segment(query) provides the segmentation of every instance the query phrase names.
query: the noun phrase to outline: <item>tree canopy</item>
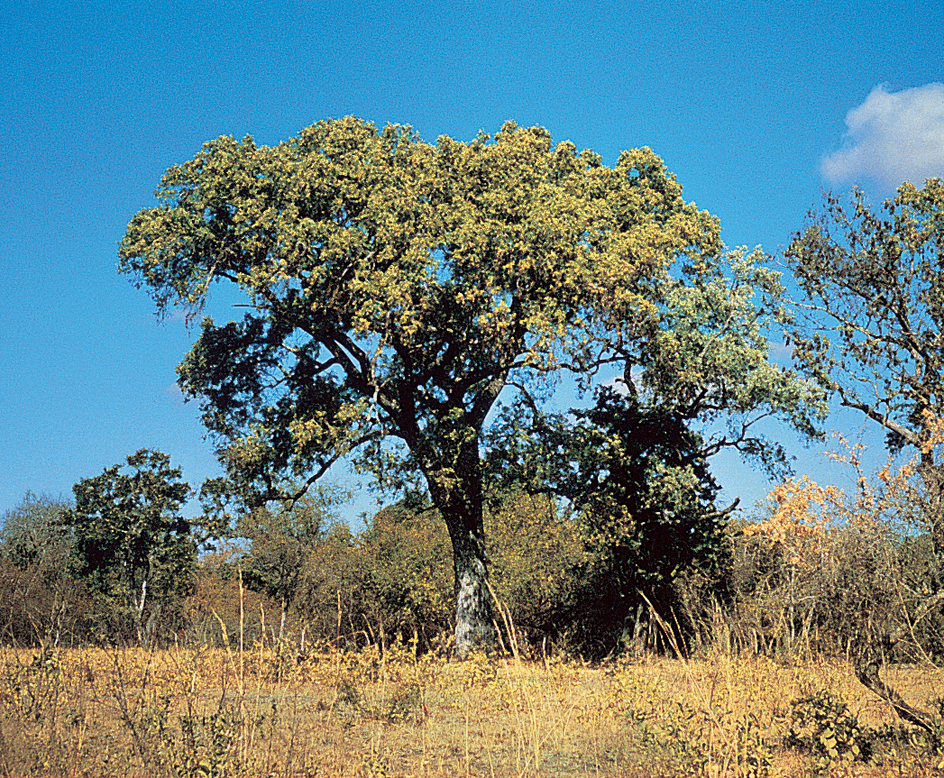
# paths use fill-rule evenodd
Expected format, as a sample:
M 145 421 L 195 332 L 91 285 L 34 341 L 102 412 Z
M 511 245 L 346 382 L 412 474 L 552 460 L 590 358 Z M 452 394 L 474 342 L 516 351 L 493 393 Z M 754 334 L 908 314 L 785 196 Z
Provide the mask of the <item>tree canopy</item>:
M 944 560 L 944 476 L 933 456 L 944 413 L 944 270 L 940 251 L 944 243 L 944 180 L 931 178 L 921 190 L 908 182 L 878 210 L 869 207 L 862 190 L 855 190 L 848 206 L 836 195 L 827 196 L 823 213 L 812 216 L 810 226 L 795 236 L 786 253 L 786 259 L 805 296 L 803 303 L 810 316 L 793 334 L 794 356 L 804 369 L 837 397 L 843 406 L 856 410 L 886 430 L 893 452 L 908 445 L 921 455 L 920 471 L 928 489 L 929 521 L 938 558 Z
M 192 490 L 181 478 L 181 470 L 171 467 L 169 457 L 161 452 L 144 449 L 128 457 L 125 464 L 106 468 L 101 475 L 83 479 L 74 486 L 75 506 L 64 514 L 63 522 L 72 529 L 74 568 L 77 577 L 85 581 L 91 590 L 106 600 L 116 615 L 129 615 L 141 643 L 146 637 L 149 618 L 159 615 L 160 608 L 188 589 L 189 575 L 196 560 L 196 546 L 190 535 L 190 525 L 179 512 Z
M 512 401 L 515 391 L 534 400 L 560 370 L 588 379 L 666 331 L 658 326 L 666 308 L 654 293 L 653 279 L 666 279 L 670 266 L 683 266 L 695 279 L 715 266 L 721 251 L 718 220 L 683 200 L 680 185 L 650 149 L 624 152 L 611 169 L 592 151 L 578 152 L 571 142 L 553 146 L 547 130 L 506 124 L 493 138 L 484 133 L 468 144 L 445 137 L 427 144 L 407 127 L 377 128 L 356 118 L 319 122 L 273 148 L 225 137 L 209 142 L 193 160 L 168 170 L 157 193 L 160 203 L 135 215 L 120 246 L 121 269 L 149 288 L 160 312 L 179 305 L 193 315 L 204 307 L 213 282 L 226 281 L 246 292 L 249 311 L 241 320 L 220 324 L 204 318 L 199 339 L 178 369 L 182 389 L 202 401 L 203 416 L 231 480 L 249 503 L 297 495 L 344 456 L 388 485 L 402 484 L 418 471 L 449 529 L 455 561 L 458 652 L 492 639 L 482 521 L 484 424 L 495 405 Z M 675 365 L 697 385 L 697 366 Z M 671 343 L 658 352 L 670 362 Z M 752 356 L 766 363 L 766 350 Z

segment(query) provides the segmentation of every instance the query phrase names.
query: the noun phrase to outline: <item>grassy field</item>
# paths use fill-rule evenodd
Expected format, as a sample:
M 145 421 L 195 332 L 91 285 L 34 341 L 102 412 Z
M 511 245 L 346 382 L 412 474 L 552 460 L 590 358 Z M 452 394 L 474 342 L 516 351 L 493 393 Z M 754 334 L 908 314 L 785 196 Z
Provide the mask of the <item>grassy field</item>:
M 395 652 L 323 653 L 304 658 L 260 648 L 240 652 L 208 649 L 148 652 L 137 649 L 32 652 L 13 649 L 0 653 L 0 775 L 95 776 L 585 776 L 942 775 L 939 745 L 901 729 L 885 704 L 863 689 L 842 662 L 779 663 L 763 657 L 706 659 L 688 662 L 659 658 L 596 667 L 568 661 L 533 662 L 477 657 L 462 663 Z M 944 673 L 932 668 L 892 668 L 887 676 L 911 702 L 923 705 L 944 692 Z

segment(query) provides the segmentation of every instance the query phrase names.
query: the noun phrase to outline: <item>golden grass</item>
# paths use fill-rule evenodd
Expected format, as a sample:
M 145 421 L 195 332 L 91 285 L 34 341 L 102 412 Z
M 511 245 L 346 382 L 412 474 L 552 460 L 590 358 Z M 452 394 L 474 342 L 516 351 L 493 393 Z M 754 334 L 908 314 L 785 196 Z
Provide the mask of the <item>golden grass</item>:
M 866 728 L 896 723 L 888 708 L 861 687 L 843 662 L 780 663 L 761 657 L 683 662 L 661 658 L 593 667 L 573 662 L 530 663 L 479 657 L 461 663 L 397 652 L 328 653 L 300 659 L 260 648 L 241 653 L 202 648 L 149 652 L 137 649 L 60 651 L 52 654 L 11 650 L 0 653 L 0 774 L 76 776 L 122 775 L 399 776 L 711 776 L 832 774 L 855 775 L 935 775 L 940 758 L 901 739 L 883 740 L 872 763 L 817 763 L 814 755 L 782 746 L 794 699 L 826 691 L 849 704 L 849 711 Z M 944 691 L 944 672 L 931 668 L 897 668 L 888 676 L 909 700 L 921 705 Z

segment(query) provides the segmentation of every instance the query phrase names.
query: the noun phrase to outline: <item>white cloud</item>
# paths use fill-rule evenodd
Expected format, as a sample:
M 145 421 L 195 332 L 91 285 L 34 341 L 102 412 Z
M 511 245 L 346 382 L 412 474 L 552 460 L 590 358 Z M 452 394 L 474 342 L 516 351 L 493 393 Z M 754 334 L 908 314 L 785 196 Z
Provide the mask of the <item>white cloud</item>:
M 891 93 L 882 85 L 875 87 L 862 104 L 848 112 L 846 118 L 847 130 L 845 147 L 824 158 L 821 164 L 821 172 L 832 185 L 869 178 L 892 190 L 906 180 L 920 187 L 929 177 L 944 177 L 944 83 L 930 83 L 922 86 Z

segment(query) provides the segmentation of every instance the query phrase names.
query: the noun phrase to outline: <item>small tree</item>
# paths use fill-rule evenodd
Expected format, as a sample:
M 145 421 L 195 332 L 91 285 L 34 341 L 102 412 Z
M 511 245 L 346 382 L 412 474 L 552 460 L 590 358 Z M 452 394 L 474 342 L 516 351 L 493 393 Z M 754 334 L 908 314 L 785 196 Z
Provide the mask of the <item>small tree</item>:
M 331 510 L 339 498 L 323 488 L 315 492 L 310 492 L 287 509 L 277 504 L 274 508 L 262 507 L 240 517 L 234 534 L 251 542 L 250 548 L 241 558 L 246 586 L 270 597 L 280 604 L 281 612 L 279 640 L 283 638 L 286 615 L 306 574 L 309 557 L 323 539 L 333 517 Z
M 72 547 L 72 535 L 62 521 L 72 504 L 64 500 L 35 495 L 28 492 L 18 506 L 4 513 L 0 533 L 0 569 L 2 573 L 0 604 L 3 639 L 21 642 L 51 644 L 80 631 L 84 609 L 81 594 L 66 572 L 67 563 Z
M 524 642 L 535 643 L 562 638 L 572 631 L 573 624 L 563 617 L 563 606 L 584 583 L 578 579 L 581 564 L 585 558 L 584 547 L 571 512 L 548 494 L 530 494 L 522 491 L 503 494 L 492 499 L 485 519 L 494 573 L 494 588 L 503 610 L 501 622 L 510 633 L 508 639 L 510 645 L 525 649 Z
M 0 554 L 18 566 L 27 567 L 43 560 L 51 560 L 50 567 L 60 564 L 72 545 L 71 535 L 62 522 L 63 515 L 70 509 L 71 503 L 65 500 L 35 495 L 28 491 L 20 504 L 4 514 L 0 531 Z
M 934 426 L 944 415 L 944 271 L 940 254 L 944 241 L 944 180 L 931 178 L 921 190 L 907 183 L 877 212 L 869 207 L 861 190 L 855 190 L 849 207 L 834 195 L 827 196 L 823 213 L 812 217 L 810 227 L 795 236 L 784 256 L 806 298 L 801 303 L 810 316 L 792 334 L 794 357 L 801 367 L 838 398 L 842 406 L 856 410 L 886 431 L 888 446 L 895 452 L 906 446 L 920 455 L 919 473 L 927 488 L 926 518 L 938 560 L 944 560 L 944 472 L 934 460 Z
M 144 449 L 128 457 L 126 464 L 106 468 L 101 475 L 81 480 L 74 488 L 75 506 L 65 515 L 64 522 L 71 527 L 74 537 L 73 570 L 116 616 L 130 616 L 140 644 L 153 631 L 162 608 L 190 590 L 197 549 L 190 535 L 190 525 L 178 512 L 191 494 L 190 486 L 181 481 L 181 469 L 171 467 L 169 457 L 161 452 Z
M 312 641 L 319 641 L 340 648 L 348 638 L 354 638 L 351 633 L 361 628 L 362 583 L 365 573 L 363 560 L 349 527 L 346 523 L 335 521 L 327 527 L 320 542 L 308 552 L 302 576 L 296 589 L 293 610 Z
M 437 510 L 411 497 L 378 511 L 358 540 L 358 550 L 361 609 L 366 628 L 376 640 L 386 642 L 395 638 L 412 642 L 418 650 L 426 650 L 434 638 L 448 629 L 450 617 L 450 581 L 454 578 L 449 553 L 449 537 Z
M 861 190 L 855 190 L 848 207 L 835 195 L 827 196 L 823 214 L 811 216 L 811 224 L 795 237 L 784 256 L 806 298 L 802 301 L 810 317 L 792 333 L 794 357 L 804 370 L 837 396 L 842 406 L 859 412 L 886 431 L 888 447 L 894 452 L 909 447 L 918 459 L 916 471 L 922 483 L 919 506 L 930 536 L 936 565 L 934 590 L 922 602 L 923 618 L 944 599 L 944 471 L 940 449 L 940 421 L 944 416 L 944 267 L 940 258 L 944 239 L 944 180 L 933 177 L 920 189 L 907 182 L 877 211 L 869 207 Z M 893 631 L 882 636 L 856 662 L 861 681 L 891 701 L 901 715 L 919 724 L 921 719 L 895 703 L 892 693 L 878 677 L 878 664 L 887 644 L 899 639 Z
M 830 592 L 838 586 L 840 561 L 835 554 L 839 548 L 835 524 L 846 519 L 843 494 L 833 486 L 821 487 L 804 475 L 801 480 L 790 480 L 778 485 L 769 493 L 759 521 L 744 524 L 736 541 L 733 580 L 735 599 L 733 605 L 744 616 L 737 625 L 743 643 L 791 653 L 814 644 L 812 636 L 819 627 L 831 626 L 829 650 L 845 650 L 849 629 L 834 629 L 844 616 L 833 605 L 836 599 Z

